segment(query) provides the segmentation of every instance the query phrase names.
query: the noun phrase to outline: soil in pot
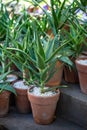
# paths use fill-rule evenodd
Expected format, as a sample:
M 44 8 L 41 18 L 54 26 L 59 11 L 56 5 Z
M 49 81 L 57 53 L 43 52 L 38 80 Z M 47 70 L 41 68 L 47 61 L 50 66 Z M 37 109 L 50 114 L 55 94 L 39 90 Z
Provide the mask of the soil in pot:
M 2 117 L 6 116 L 9 110 L 9 98 L 11 93 L 8 91 L 2 91 L 4 92 L 0 93 L 0 117 Z
M 18 82 L 14 83 L 13 87 L 14 87 L 17 93 L 17 96 L 15 96 L 15 101 L 17 110 L 21 113 L 25 113 L 23 114 L 31 112 L 31 108 L 30 103 L 27 96 L 27 92 L 28 86 L 24 84 L 25 83 L 21 80 L 22 81 L 16 81 Z
M 81 58 L 76 59 L 76 65 L 78 72 L 80 85 L 81 91 L 86 94 L 87 94 L 87 57 L 81 57 L 83 58 L 79 57 Z
M 34 119 L 37 124 L 41 124 L 44 125 L 49 124 L 54 121 L 56 108 L 58 100 L 59 100 L 60 92 L 58 89 L 56 92 L 49 92 L 42 94 L 40 93 L 40 89 L 36 87 L 31 87 L 28 91 L 28 98 L 31 104 L 31 105 L 33 116 Z

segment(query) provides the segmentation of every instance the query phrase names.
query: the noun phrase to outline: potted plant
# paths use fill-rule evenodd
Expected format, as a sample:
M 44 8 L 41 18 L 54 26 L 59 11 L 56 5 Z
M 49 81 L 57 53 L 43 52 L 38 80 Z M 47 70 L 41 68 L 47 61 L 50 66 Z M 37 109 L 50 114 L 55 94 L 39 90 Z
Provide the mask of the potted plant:
M 0 17 L 0 30 L 1 28 L 0 37 L 0 74 L 3 75 L 6 73 L 8 75 L 5 75 L 4 80 L 6 80 L 6 82 L 10 82 L 11 86 L 15 81 L 17 81 L 18 78 L 16 74 L 14 74 L 14 69 L 13 71 L 11 67 L 12 63 L 9 59 L 9 54 L 7 50 L 7 47 L 12 46 L 11 42 L 10 41 L 11 38 L 13 34 L 13 28 L 14 22 L 14 18 L 12 19 L 9 12 L 8 12 L 6 7 L 1 1 L 0 6 L 0 12 L 1 10 Z M 14 95 L 12 92 L 10 95 L 10 105 L 13 105 L 14 103 Z
M 28 70 L 29 78 L 25 77 L 23 81 L 24 84 L 29 86 L 30 84 L 36 84 L 40 86 L 41 87 L 41 91 L 43 94 L 44 88 L 44 87 L 53 76 L 54 75 L 56 70 L 59 71 L 63 63 L 68 63 L 66 64 L 72 65 L 72 64 L 66 55 L 63 54 L 62 49 L 64 49 L 64 48 L 68 41 L 60 41 L 59 36 L 56 32 L 53 39 L 47 41 L 48 38 L 49 40 L 49 37 L 42 35 L 41 29 L 39 24 L 37 24 L 37 19 L 33 19 L 35 18 L 30 19 L 29 20 L 29 16 L 26 20 L 28 24 L 27 29 L 27 33 L 25 33 L 25 35 L 20 41 L 19 38 L 20 37 L 19 35 L 21 31 L 22 27 L 17 30 L 20 32 L 16 33 L 16 37 L 17 36 L 12 42 L 14 43 L 14 46 L 9 48 L 8 48 L 10 56 L 9 54 L 9 56 L 12 62 L 23 72 L 24 70 Z M 55 68 L 55 64 L 57 61 L 59 61 L 57 62 L 63 61 L 63 62 L 59 68 L 59 69 L 53 69 L 51 68 Z M 13 54 L 13 50 L 15 51 L 15 55 Z M 57 105 L 57 101 L 59 97 L 57 97 L 56 103 Z M 57 95 L 58 96 L 59 94 L 59 89 Z M 50 121 L 54 120 L 53 119 L 53 116 L 52 118 Z M 32 19 L 34 20 L 34 22 L 33 24 Z M 57 94 L 54 94 L 54 98 L 55 96 Z M 56 48 L 56 44 L 58 45 Z M 20 92 L 19 92 L 20 94 L 22 93 Z M 60 83 L 59 81 L 59 83 L 58 86 Z M 15 83 L 14 86 L 15 88 Z M 22 100 L 21 98 L 20 100 Z M 50 123 L 49 121 L 48 123 Z M 55 28 L 56 30 L 56 27 Z M 62 76 L 61 77 L 62 79 Z M 29 85 L 28 84 L 29 82 Z
M 17 46 L 17 48 L 8 48 L 10 54 L 10 59 L 20 68 L 25 68 L 28 70 L 29 78 L 24 78 L 24 84 L 28 86 L 30 86 L 30 84 L 37 86 L 39 86 L 40 89 L 42 93 L 46 93 L 43 91 L 48 91 L 49 90 L 47 89 L 45 90 L 45 86 L 50 78 L 52 78 L 53 74 L 55 74 L 55 70 L 51 72 L 53 72 L 51 75 L 50 73 L 54 66 L 55 69 L 55 64 L 57 61 L 58 60 L 62 60 L 60 61 L 66 62 L 71 65 L 73 64 L 68 60 L 70 59 L 64 55 L 62 55 L 61 50 L 64 48 L 68 41 L 62 41 L 62 43 L 57 49 L 55 46 L 55 42 L 59 41 L 58 40 L 56 35 L 55 38 L 50 40 L 47 40 L 48 38 L 42 36 L 40 30 L 38 30 L 38 26 L 36 21 L 33 22 L 35 23 L 30 22 L 30 28 L 33 29 L 30 33 L 30 29 L 28 29 L 23 42 L 23 38 L 21 44 L 17 42 L 15 42 Z M 49 118 L 51 117 L 50 122 L 48 119 L 46 120 L 43 119 L 41 122 L 40 122 L 35 119 L 37 123 L 46 124 L 51 123 L 53 120 L 56 107 L 55 105 L 56 105 L 59 98 L 60 93 L 58 89 L 57 91 L 55 87 L 52 90 L 56 90 L 53 95 L 51 98 L 55 99 L 55 102 L 54 100 L 52 106 L 52 111 L 49 111 L 52 113 Z M 50 102 L 53 101 L 49 98 L 47 99 L 43 97 L 40 102 L 44 102 L 42 101 L 43 99 L 45 103 L 46 100 L 50 100 L 48 102 L 52 103 Z M 16 51 L 15 56 L 13 53 L 12 55 L 12 50 Z M 35 111 L 39 111 L 37 110 L 34 111 L 33 108 L 32 109 L 33 115 Z M 28 90 L 28 94 L 31 95 L 30 90 Z M 31 99 L 29 95 L 29 101 L 31 102 Z M 41 116 L 42 116 L 40 111 L 40 114 L 37 114 Z M 32 102 L 30 107 L 33 107 L 32 104 Z M 44 107 L 43 109 L 44 113 L 47 108 L 44 111 Z M 51 89 L 50 87 L 49 91 L 51 91 Z M 37 96 L 35 96 L 36 98 L 37 100 Z M 32 88 L 33 90 L 34 88 L 34 87 Z M 15 88 L 15 83 L 14 86 Z M 58 85 L 57 87 L 59 87 Z M 53 110 L 53 114 L 52 112 Z M 31 33 L 32 32 L 34 33 Z M 39 120 L 39 117 L 38 118 Z M 44 123 L 43 121 L 44 120 Z
M 39 124 L 47 124 L 51 123 L 54 119 L 55 112 L 57 103 L 59 99 L 60 93 L 59 89 L 57 89 L 61 86 L 55 86 L 50 88 L 47 84 L 48 80 L 55 74 L 55 70 L 50 76 L 49 71 L 52 71 L 55 66 L 57 60 L 59 60 L 57 56 L 58 56 L 58 53 L 65 44 L 62 45 L 58 48 L 54 50 L 54 39 L 52 42 L 51 40 L 52 44 L 50 47 L 50 42 L 48 41 L 45 42 L 46 45 L 43 44 L 43 42 L 41 42 L 41 39 L 39 39 L 38 33 L 37 33 L 35 45 L 34 50 L 35 56 L 35 60 L 32 59 L 32 64 L 34 64 L 30 67 L 30 71 L 34 74 L 34 78 L 31 87 L 30 86 L 27 92 L 28 94 L 28 98 L 31 104 L 32 111 L 35 122 Z M 50 49 L 48 48 L 51 47 Z M 65 87 L 67 86 L 62 86 Z
M 10 73 L 8 72 L 3 74 L 2 73 L 0 80 L 0 117 L 6 116 L 9 110 L 10 94 L 13 93 L 16 95 L 16 93 L 9 80 L 8 79 L 6 80 L 3 79 Z
M 11 62 L 7 63 L 7 57 L 6 48 L 2 45 L 0 45 L 0 117 L 6 116 L 6 114 L 7 114 L 9 110 L 9 106 L 10 98 L 11 93 L 14 93 L 16 95 L 15 89 L 12 87 L 12 84 L 17 80 L 17 76 L 15 75 L 10 74 L 12 73 L 12 71 L 8 69 L 10 64 L 10 63 Z
M 28 96 L 29 100 L 31 103 L 32 110 L 33 114 L 34 117 L 36 122 L 42 124 L 47 124 L 52 122 L 53 120 L 56 106 L 54 104 L 58 105 L 57 104 L 57 102 L 59 98 L 59 92 L 60 94 L 59 89 L 57 93 L 53 92 L 54 93 L 55 93 L 51 98 L 51 96 L 49 97 L 45 96 L 47 97 L 41 96 L 33 95 L 34 88 L 38 89 L 38 87 L 41 89 L 39 89 L 43 96 L 45 92 L 46 91 L 51 90 L 51 87 L 50 89 L 48 88 L 46 89 L 45 86 L 48 80 L 52 77 L 55 72 L 53 72 L 50 76 L 49 71 L 53 70 L 52 69 L 54 65 L 55 67 L 55 64 L 58 58 L 62 59 L 61 57 L 63 56 L 59 55 L 59 57 L 57 57 L 57 53 L 62 49 L 60 48 L 63 48 L 65 44 L 62 45 L 58 48 L 54 50 L 54 45 L 55 47 L 54 40 L 52 41 L 48 42 L 43 39 L 39 39 L 40 36 L 37 34 L 37 30 L 36 32 L 36 36 L 35 41 L 33 45 L 35 45 L 31 48 L 33 49 L 34 58 L 33 60 L 32 54 L 31 56 L 29 52 L 29 57 L 26 53 L 26 58 L 31 62 L 26 61 L 25 67 L 26 66 L 30 68 L 28 68 L 31 75 L 33 74 L 34 78 L 33 78 L 31 83 L 35 85 L 34 86 L 28 90 Z M 49 106 L 51 107 L 52 98 L 53 98 L 55 99 L 55 103 L 52 104 L 52 110 L 49 110 L 51 109 L 46 107 Z M 48 112 L 44 111 L 46 110 L 48 109 L 51 113 L 49 113 L 49 117 L 46 117 L 50 119 L 48 120 L 49 119 L 45 119 L 46 115 Z M 33 98 L 32 97 L 34 98 L 35 96 L 35 101 L 31 99 Z M 55 86 L 53 89 L 52 87 L 52 90 L 55 90 Z M 40 113 L 40 109 L 41 107 L 42 111 Z M 40 103 L 42 103 L 43 101 L 43 105 L 41 105 Z M 44 108 L 44 103 L 46 103 L 45 106 Z M 40 104 L 40 106 L 40 107 L 37 105 L 38 104 Z M 34 110 L 34 106 L 36 106 L 36 107 Z M 58 87 L 57 85 L 56 89 Z M 41 100 L 39 99 L 40 97 L 41 99 Z M 42 40 L 43 42 L 40 41 Z M 51 44 L 49 43 L 51 42 Z M 48 101 L 47 100 L 48 97 Z M 31 102 L 33 101 L 33 103 Z M 29 49 L 30 51 L 30 48 Z M 50 105 L 47 105 L 48 104 Z M 39 114 L 36 114 L 37 113 Z M 45 116 L 44 114 L 45 113 Z M 37 115 L 34 115 L 35 114 Z M 36 117 L 37 116 L 39 117 Z
M 69 68 L 68 66 L 64 66 L 64 77 L 65 81 L 72 83 L 77 83 L 79 82 L 78 77 L 78 75 L 75 64 L 75 60 L 80 54 L 81 56 L 81 54 L 83 51 L 83 44 L 85 44 L 85 37 L 84 32 L 77 19 L 75 22 L 75 23 L 70 22 L 69 26 L 70 24 L 70 32 L 66 31 L 64 32 L 66 33 L 62 32 L 64 33 L 64 37 L 63 38 L 67 39 L 71 42 L 69 42 L 67 47 L 71 50 L 69 50 L 70 54 L 70 59 L 72 60 L 73 64 L 73 68 Z

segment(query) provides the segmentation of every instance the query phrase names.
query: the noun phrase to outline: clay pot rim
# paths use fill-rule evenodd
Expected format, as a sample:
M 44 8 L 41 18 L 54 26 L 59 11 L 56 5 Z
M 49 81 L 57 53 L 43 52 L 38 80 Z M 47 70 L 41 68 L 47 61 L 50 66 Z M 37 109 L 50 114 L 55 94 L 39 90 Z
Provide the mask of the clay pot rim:
M 3 95 L 5 98 L 5 95 L 9 96 L 11 93 L 11 92 L 7 90 L 3 90 L 0 95 Z
M 13 83 L 17 81 L 18 80 L 18 76 L 15 74 L 8 74 L 7 76 L 7 80 L 11 83 Z M 14 78 L 12 81 L 8 80 L 8 77 L 11 76 Z
M 83 64 L 77 61 L 82 60 L 87 60 L 87 57 L 83 56 L 85 57 L 80 57 L 75 60 L 75 63 L 78 65 L 86 67 L 87 65 L 85 64 Z
M 32 90 L 35 86 L 32 85 L 32 86 L 27 89 L 27 94 L 28 94 L 34 97 L 41 98 L 45 98 L 43 99 L 48 98 L 52 98 L 56 96 L 56 95 L 60 95 L 60 90 L 58 89 L 57 88 L 56 93 L 50 96 L 41 96 L 35 95 L 30 92 L 29 92 L 31 88 Z
M 23 81 L 21 82 L 25 82 L 22 80 L 18 80 L 13 84 L 13 88 L 14 88 L 18 90 L 27 90 L 29 88 L 23 88 L 25 89 L 21 88 L 18 88 L 14 86 L 15 83 Z M 27 86 L 28 86 L 28 85 L 27 84 Z
M 29 88 L 23 88 L 25 89 L 21 88 L 18 88 L 14 86 L 14 84 L 18 82 L 23 81 L 24 80 L 18 80 L 13 84 L 13 87 L 16 91 L 18 96 L 19 95 L 26 95 L 27 93 L 27 89 Z

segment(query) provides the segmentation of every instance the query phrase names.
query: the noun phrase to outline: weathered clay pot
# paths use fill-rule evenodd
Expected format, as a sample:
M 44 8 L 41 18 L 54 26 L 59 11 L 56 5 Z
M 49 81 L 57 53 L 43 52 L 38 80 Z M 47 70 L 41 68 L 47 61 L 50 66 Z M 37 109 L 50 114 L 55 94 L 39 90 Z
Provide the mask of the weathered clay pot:
M 58 89 L 57 92 L 55 95 L 49 96 L 37 96 L 33 95 L 30 91 L 34 90 L 33 89 L 33 87 L 31 87 L 28 91 L 28 98 L 31 104 L 31 105 L 33 116 L 34 119 L 37 124 L 44 124 L 42 125 L 50 124 L 52 121 L 53 123 L 53 121 L 55 117 L 55 112 L 58 100 L 59 100 L 60 92 Z
M 52 77 L 46 84 L 46 86 L 50 86 L 51 87 L 60 85 L 60 84 L 62 80 L 63 72 L 63 66 L 62 62 L 58 61 L 57 62 L 55 68 L 56 71 Z
M 2 117 L 6 116 L 9 110 L 9 98 L 11 93 L 8 91 L 2 91 L 4 92 L 0 93 L 0 117 Z
M 51 29 L 47 31 L 47 33 L 50 37 L 51 38 L 53 39 L 54 37 L 54 35 Z
M 69 32 L 70 32 L 70 27 L 68 22 L 64 25 L 63 29 Z
M 15 83 L 13 86 L 15 89 L 17 94 L 17 96 L 15 96 L 15 101 L 17 110 L 21 113 L 27 113 L 31 112 L 31 108 L 30 103 L 27 96 L 27 88 L 22 89 L 24 88 L 15 88 Z M 19 82 L 18 80 L 17 82 Z
M 10 67 L 11 69 L 11 70 L 15 71 L 19 71 L 19 70 L 16 65 L 12 63 Z
M 66 66 L 64 66 L 64 80 L 69 83 L 78 83 L 79 82 L 77 70 L 75 69 L 76 70 L 72 69 L 71 70 Z
M 87 94 L 87 64 L 85 64 L 81 63 L 81 60 L 85 60 L 83 61 L 87 60 L 87 57 L 85 56 L 81 57 L 80 57 L 75 60 L 77 61 L 75 61 L 78 72 L 80 85 L 81 91 L 86 94 Z
M 69 83 L 79 83 L 78 73 L 76 67 L 76 65 L 73 69 L 72 67 L 70 70 L 68 66 L 64 66 L 64 80 Z M 75 66 L 75 59 L 73 57 L 71 60 Z

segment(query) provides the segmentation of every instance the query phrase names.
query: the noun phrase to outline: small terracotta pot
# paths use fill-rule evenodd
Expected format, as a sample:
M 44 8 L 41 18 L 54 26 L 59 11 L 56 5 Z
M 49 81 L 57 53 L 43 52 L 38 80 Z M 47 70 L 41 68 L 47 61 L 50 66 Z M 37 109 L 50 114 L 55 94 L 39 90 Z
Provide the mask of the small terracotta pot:
M 85 64 L 80 63 L 79 61 L 82 60 L 87 60 L 87 57 L 85 56 L 83 56 L 78 58 L 77 57 L 76 61 L 75 61 L 78 72 L 80 85 L 81 91 L 86 94 L 87 94 L 87 65 Z
M 64 29 L 69 32 L 70 32 L 70 29 L 68 21 L 64 26 Z
M 0 95 L 0 117 L 2 117 L 6 116 L 9 110 L 9 98 L 11 93 L 8 91 L 3 91 Z
M 46 86 L 47 86 L 51 87 L 60 85 L 61 81 L 62 81 L 63 71 L 63 66 L 62 62 L 58 61 L 57 62 L 55 68 L 56 71 L 52 77 L 46 84 Z
M 31 104 L 32 111 L 33 113 L 33 117 L 36 123 L 39 124 L 44 124 L 42 125 L 50 124 L 52 121 L 53 123 L 53 121 L 55 117 L 55 112 L 58 100 L 59 100 L 60 92 L 58 89 L 57 92 L 55 95 L 49 96 L 37 96 L 33 95 L 30 91 L 34 89 L 33 88 L 32 86 L 28 91 L 28 98 Z
M 11 65 L 11 70 L 15 71 L 19 71 L 19 70 L 15 64 L 13 62 Z
M 70 69 L 66 66 L 64 66 L 64 80 L 69 83 L 79 83 L 78 74 L 76 69 L 74 70 L 75 69 L 68 70 Z
M 24 114 L 31 112 L 31 108 L 30 103 L 27 96 L 27 89 L 16 88 L 14 87 L 16 91 L 17 95 L 16 97 L 15 95 L 15 101 L 17 110 L 21 113 L 25 113 Z
M 53 40 L 54 36 L 54 35 L 51 29 L 50 28 L 47 32 L 47 33 Z
M 27 10 L 29 14 L 30 13 L 33 13 L 34 12 L 34 8 L 36 7 L 33 6 L 29 6 Z
M 76 67 L 76 65 L 75 68 L 71 68 L 71 70 L 68 68 L 70 67 L 64 66 L 64 80 L 69 83 L 79 83 L 78 73 Z M 71 60 L 73 63 L 75 65 L 75 59 L 73 57 Z

